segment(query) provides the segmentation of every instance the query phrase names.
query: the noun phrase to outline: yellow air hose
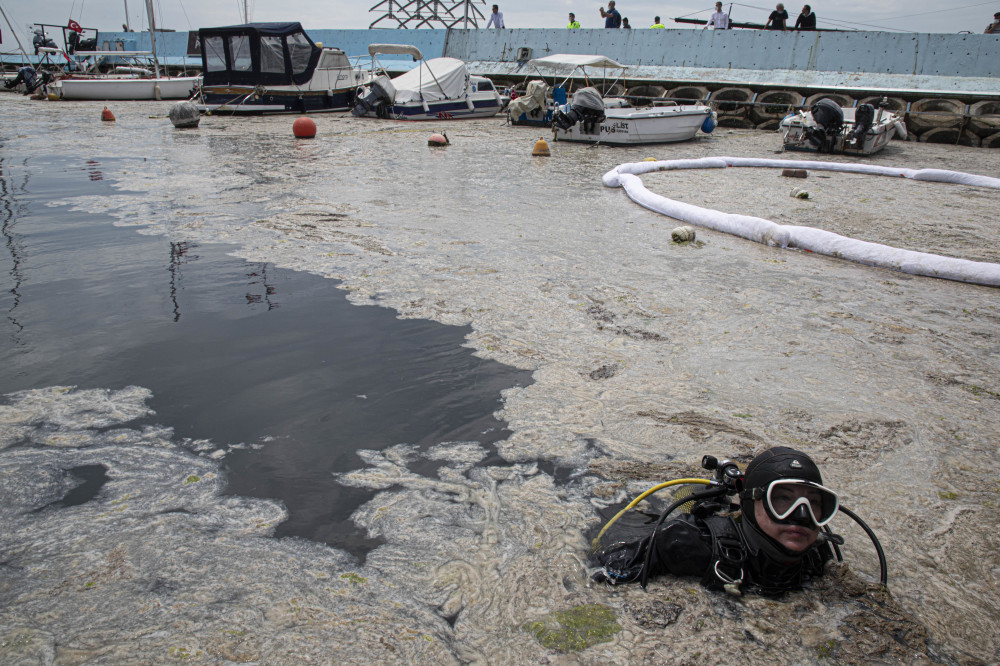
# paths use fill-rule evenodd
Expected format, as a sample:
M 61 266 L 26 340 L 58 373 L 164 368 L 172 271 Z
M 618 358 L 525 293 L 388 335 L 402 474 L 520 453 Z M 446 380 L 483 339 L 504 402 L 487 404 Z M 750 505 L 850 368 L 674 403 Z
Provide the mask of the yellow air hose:
M 711 482 L 707 479 L 697 478 L 682 478 L 661 483 L 645 491 L 631 502 L 606 523 L 592 543 L 592 552 L 596 552 L 599 546 L 601 537 L 620 517 L 633 508 L 641 501 L 650 495 L 664 488 L 676 485 L 689 484 L 695 484 L 710 485 Z

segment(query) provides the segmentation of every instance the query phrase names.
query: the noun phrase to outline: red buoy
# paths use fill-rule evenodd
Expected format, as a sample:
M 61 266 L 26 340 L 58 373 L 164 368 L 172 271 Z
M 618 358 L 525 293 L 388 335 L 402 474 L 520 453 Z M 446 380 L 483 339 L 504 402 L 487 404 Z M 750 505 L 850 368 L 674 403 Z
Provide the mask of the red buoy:
M 115 117 L 111 111 L 106 107 L 104 107 L 101 117 L 102 121 L 115 121 Z
M 436 133 L 431 135 L 428 139 L 428 146 L 446 146 L 450 144 L 449 140 L 447 139 L 446 135 L 440 133 Z
M 294 136 L 298 138 L 314 138 L 317 131 L 316 123 L 311 119 L 307 117 L 298 117 L 293 123 L 293 127 L 292 127 Z

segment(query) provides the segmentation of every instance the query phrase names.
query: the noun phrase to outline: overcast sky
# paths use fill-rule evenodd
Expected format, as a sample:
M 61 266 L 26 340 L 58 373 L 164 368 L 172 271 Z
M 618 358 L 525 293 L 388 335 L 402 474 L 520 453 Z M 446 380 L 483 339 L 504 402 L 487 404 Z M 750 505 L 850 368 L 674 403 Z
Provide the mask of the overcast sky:
M 941 0 L 839 0 L 835 2 L 816 0 L 811 3 L 820 27 L 944 33 L 970 32 L 982 33 L 996 11 L 1000 11 L 1000 0 L 989 2 L 961 1 L 954 7 L 942 8 Z M 0 5 L 23 38 L 30 23 L 40 22 L 64 25 L 72 17 L 84 26 L 106 31 L 120 30 L 128 6 L 128 21 L 133 29 L 144 29 L 147 24 L 143 0 L 46 0 L 42 3 L 31 0 L 0 0 Z M 364 29 L 386 12 L 387 0 L 378 11 L 369 11 L 379 0 L 246 0 L 252 21 L 299 21 L 307 29 Z M 596 28 L 604 26 L 598 12 L 602 2 L 574 0 L 506 0 L 499 3 L 508 28 L 564 28 L 568 12 L 574 11 L 583 28 Z M 154 0 L 158 27 L 184 31 L 207 27 L 243 23 L 243 0 Z M 648 28 L 654 16 L 659 14 L 668 28 L 691 27 L 671 21 L 676 17 L 708 18 L 715 0 L 666 3 L 646 0 L 618 0 L 618 9 L 637 28 Z M 735 21 L 764 23 L 774 4 L 758 0 L 756 5 L 732 3 L 731 17 Z M 16 49 L 6 24 L 0 23 L 4 52 Z M 786 3 L 792 24 L 801 8 L 801 4 Z M 476 4 L 483 14 L 490 14 L 489 4 Z M 386 21 L 377 27 L 396 27 Z M 447 0 L 444 5 L 454 5 L 456 0 Z

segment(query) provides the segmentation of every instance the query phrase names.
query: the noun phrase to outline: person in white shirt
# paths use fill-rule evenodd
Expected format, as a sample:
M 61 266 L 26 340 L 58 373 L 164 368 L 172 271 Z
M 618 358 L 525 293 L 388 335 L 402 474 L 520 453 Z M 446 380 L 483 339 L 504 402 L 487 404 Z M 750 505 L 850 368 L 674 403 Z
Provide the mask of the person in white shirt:
M 492 13 L 486 27 L 488 28 L 493 27 L 498 29 L 502 29 L 506 26 L 504 24 L 503 13 L 499 11 L 498 5 L 494 4 L 492 7 Z
M 706 24 L 705 29 L 712 27 L 715 29 L 730 29 L 729 18 L 727 13 L 722 10 L 723 5 L 722 2 L 716 2 L 715 7 L 716 11 L 712 14 L 708 23 Z

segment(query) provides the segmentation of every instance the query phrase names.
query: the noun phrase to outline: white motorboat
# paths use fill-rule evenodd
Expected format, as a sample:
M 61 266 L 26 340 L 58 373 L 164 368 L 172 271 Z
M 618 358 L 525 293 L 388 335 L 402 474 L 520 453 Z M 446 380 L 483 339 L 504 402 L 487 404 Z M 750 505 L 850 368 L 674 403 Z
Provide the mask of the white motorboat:
M 882 108 L 876 109 L 871 104 L 864 104 L 855 108 L 841 107 L 832 100 L 823 97 L 808 110 L 801 110 L 784 118 L 780 124 L 785 149 L 815 152 L 871 155 L 883 149 L 895 135 L 906 140 L 907 132 L 903 119 L 899 116 Z
M 699 132 L 710 133 L 716 127 L 716 116 L 711 108 L 702 104 L 643 107 L 639 108 L 625 106 L 625 100 L 611 99 L 605 100 L 596 89 L 587 87 L 574 92 L 571 103 L 556 108 L 552 118 L 552 129 L 556 141 L 574 141 L 618 145 L 634 145 L 676 142 L 690 140 Z
M 357 116 L 404 120 L 444 120 L 493 117 L 499 112 L 503 102 L 489 78 L 470 75 L 464 61 L 446 57 L 424 60 L 418 48 L 409 45 L 373 44 L 368 47 L 373 63 L 372 79 L 358 94 L 352 113 Z M 391 79 L 377 63 L 376 54 L 408 55 L 421 63 L 412 70 Z
M 353 108 L 356 90 L 368 80 L 368 73 L 352 65 L 343 50 L 314 43 L 298 22 L 283 23 L 254 23 L 223 27 L 199 29 L 199 38 L 203 61 L 204 83 L 199 92 L 199 109 L 203 112 L 243 114 L 301 113 L 343 111 Z
M 572 86 L 572 80 L 582 80 L 583 86 L 599 88 L 608 91 L 624 74 L 626 67 L 616 61 L 600 55 L 554 54 L 546 57 L 529 60 L 526 66 L 529 72 L 525 79 L 525 93 L 510 102 L 507 108 L 508 121 L 513 125 L 549 127 L 556 107 L 564 104 L 568 101 L 567 92 Z M 545 80 L 547 76 L 552 77 L 553 82 L 550 87 Z M 608 70 L 615 74 L 612 78 L 608 76 Z M 530 80 L 536 76 L 540 78 Z

